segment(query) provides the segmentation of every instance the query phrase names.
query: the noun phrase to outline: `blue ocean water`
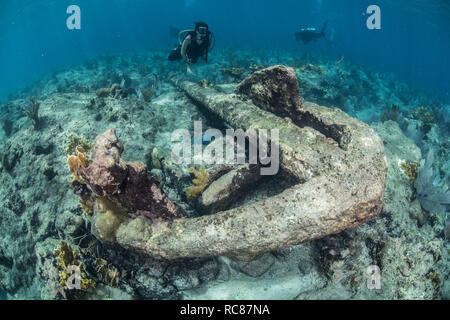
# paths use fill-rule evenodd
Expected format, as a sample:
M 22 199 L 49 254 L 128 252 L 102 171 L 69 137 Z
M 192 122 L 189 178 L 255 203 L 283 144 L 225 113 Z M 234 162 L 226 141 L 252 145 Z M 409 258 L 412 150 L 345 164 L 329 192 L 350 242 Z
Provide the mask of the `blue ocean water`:
M 380 0 L 375 3 L 381 8 L 382 30 L 367 30 L 365 9 L 374 1 L 356 0 L 285 0 L 281 1 L 261 0 L 238 1 L 176 0 L 91 1 L 87 0 L 69 1 L 62 0 L 42 1 L 10 0 L 0 2 L 0 101 L 5 100 L 8 94 L 48 73 L 98 55 L 133 51 L 152 48 L 166 48 L 173 45 L 174 39 L 169 36 L 168 26 L 173 25 L 181 29 L 191 25 L 193 21 L 202 20 L 208 21 L 217 38 L 217 47 L 249 48 L 306 50 L 294 40 L 294 34 L 299 28 L 313 26 L 320 27 L 326 19 L 330 20 L 334 45 L 331 49 L 322 43 L 306 49 L 339 57 L 343 55 L 380 72 L 392 73 L 401 80 L 449 98 L 450 42 L 450 4 L 444 0 L 402 0 L 398 1 Z M 76 3 L 82 9 L 82 30 L 73 32 L 66 29 L 67 7 Z

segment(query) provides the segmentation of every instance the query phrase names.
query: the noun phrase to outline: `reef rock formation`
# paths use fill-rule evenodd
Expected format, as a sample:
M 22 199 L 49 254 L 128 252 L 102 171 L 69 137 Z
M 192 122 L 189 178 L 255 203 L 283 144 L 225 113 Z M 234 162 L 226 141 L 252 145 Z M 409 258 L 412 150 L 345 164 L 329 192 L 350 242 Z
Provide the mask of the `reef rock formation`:
M 96 140 L 94 149 L 95 153 L 95 157 L 91 164 L 86 168 L 81 168 L 78 173 L 85 178 L 90 189 L 99 197 L 106 197 L 111 201 L 115 203 L 129 215 L 133 217 L 143 215 L 153 219 L 161 219 L 165 221 L 185 216 L 182 210 L 166 196 L 159 186 L 159 184 L 155 177 L 148 173 L 145 165 L 140 162 L 127 162 L 120 158 L 123 151 L 123 146 L 116 136 L 114 129 L 110 129 L 98 136 Z
M 280 65 L 278 65 L 255 72 L 250 76 L 241 82 L 234 91 L 238 94 L 242 94 L 249 97 L 255 105 L 263 109 L 281 117 L 289 117 L 292 119 L 299 119 L 302 102 L 295 70 L 292 68 Z

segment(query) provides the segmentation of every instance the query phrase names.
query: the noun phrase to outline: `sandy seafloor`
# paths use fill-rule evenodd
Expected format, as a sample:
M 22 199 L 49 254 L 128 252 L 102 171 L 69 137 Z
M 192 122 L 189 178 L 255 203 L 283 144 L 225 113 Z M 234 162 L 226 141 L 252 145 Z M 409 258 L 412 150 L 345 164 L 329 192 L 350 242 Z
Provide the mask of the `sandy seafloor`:
M 157 51 L 117 56 L 104 56 L 54 73 L 14 94 L 0 108 L 0 299 L 62 299 L 62 294 L 55 289 L 58 282 L 58 269 L 53 251 L 63 239 L 79 251 L 89 277 L 95 280 L 97 288 L 68 294 L 66 298 L 87 299 L 445 299 L 450 299 L 449 257 L 450 247 L 446 238 L 446 215 L 423 211 L 417 198 L 413 184 L 400 167 L 401 162 L 419 162 L 431 149 L 435 155 L 434 168 L 442 185 L 450 183 L 449 136 L 449 106 L 435 98 L 398 82 L 393 77 L 366 70 L 345 59 L 339 64 L 324 58 L 300 57 L 288 52 L 279 52 L 216 50 L 208 66 L 194 66 L 193 82 L 206 79 L 222 92 L 232 92 L 239 81 L 248 74 L 251 65 L 267 66 L 283 64 L 296 68 L 302 98 L 325 106 L 337 107 L 371 125 L 383 140 L 389 164 L 383 211 L 370 222 L 357 228 L 281 251 L 264 254 L 252 261 L 230 257 L 191 259 L 167 262 L 154 260 L 124 250 L 103 245 L 90 234 L 89 218 L 83 215 L 78 199 L 70 187 L 66 150 L 69 137 L 74 134 L 92 141 L 108 128 L 114 128 L 125 147 L 123 158 L 129 161 L 143 161 L 152 170 L 152 152 L 156 146 L 163 163 L 163 170 L 153 168 L 168 196 L 187 211 L 189 215 L 195 216 L 194 201 L 187 199 L 184 190 L 193 183 L 187 167 L 177 167 L 170 162 L 171 131 L 181 128 L 193 130 L 193 120 L 202 120 L 205 127 L 214 125 L 181 93 L 176 91 L 168 82 L 171 72 L 184 73 L 182 64 L 166 62 L 166 52 Z M 157 90 L 150 103 L 138 96 L 97 98 L 96 90 L 110 86 L 115 83 L 136 90 L 153 87 Z M 97 275 L 93 262 L 100 257 L 120 272 L 119 283 L 112 285 Z M 369 290 L 366 284 L 366 267 L 377 264 L 381 269 L 381 290 Z M 32 105 L 28 98 L 35 95 L 41 103 L 39 111 L 40 127 L 36 130 L 22 110 Z M 263 181 L 254 197 L 261 197 L 272 192 L 274 184 Z M 223 74 L 219 68 L 243 67 L 244 74 L 235 77 Z M 422 105 L 431 113 L 417 112 Z M 398 106 L 397 111 L 389 112 L 393 105 Z

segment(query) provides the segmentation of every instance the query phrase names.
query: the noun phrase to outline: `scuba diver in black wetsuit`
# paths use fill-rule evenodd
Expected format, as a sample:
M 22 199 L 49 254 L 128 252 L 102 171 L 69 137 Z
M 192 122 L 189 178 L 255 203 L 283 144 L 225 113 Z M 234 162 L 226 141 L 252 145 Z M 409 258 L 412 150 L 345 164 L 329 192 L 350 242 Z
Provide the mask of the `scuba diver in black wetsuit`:
M 304 44 L 306 44 L 314 40 L 316 40 L 322 37 L 325 37 L 325 31 L 328 24 L 328 20 L 326 20 L 321 31 L 322 32 L 317 32 L 316 28 L 304 28 L 300 30 L 301 31 L 295 33 L 296 39 L 298 41 L 302 40 Z
M 175 61 L 183 59 L 187 65 L 187 71 L 191 74 L 191 64 L 197 62 L 201 56 L 206 64 L 208 60 L 208 54 L 213 48 L 215 40 L 214 35 L 210 32 L 207 24 L 202 22 L 195 22 L 195 30 L 189 30 L 181 31 L 178 36 L 178 42 L 177 46 L 170 54 L 168 58 L 171 61 Z M 183 41 L 181 41 L 181 36 L 184 36 Z

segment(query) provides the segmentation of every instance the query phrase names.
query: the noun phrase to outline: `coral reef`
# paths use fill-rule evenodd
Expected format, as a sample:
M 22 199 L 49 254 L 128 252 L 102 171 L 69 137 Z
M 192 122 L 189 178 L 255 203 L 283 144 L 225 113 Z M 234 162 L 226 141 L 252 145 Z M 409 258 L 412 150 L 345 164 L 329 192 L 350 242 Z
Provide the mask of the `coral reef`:
M 222 74 L 233 78 L 238 80 L 243 78 L 245 69 L 241 67 L 234 67 L 232 68 L 224 68 L 218 69 Z
M 298 68 L 298 71 L 303 73 L 308 72 L 312 73 L 316 73 L 320 75 L 323 75 L 325 72 L 324 68 L 321 66 L 314 65 L 310 63 L 308 63 Z
M 115 97 L 117 97 L 118 93 L 117 93 L 120 89 L 120 88 L 119 84 L 115 83 L 109 88 L 102 88 L 96 91 L 96 95 L 100 98 L 105 97 L 112 95 Z
M 67 159 L 67 163 L 69 167 L 70 172 L 72 173 L 71 180 L 72 181 L 74 180 L 81 184 L 85 184 L 85 180 L 79 173 L 80 169 L 88 167 L 89 161 L 86 156 L 85 153 L 82 152 L 80 147 L 77 147 L 76 151 L 76 155 L 72 155 Z
M 164 194 L 156 178 L 147 172 L 146 166 L 140 162 L 126 162 L 120 157 L 123 150 L 123 145 L 117 138 L 114 129 L 109 129 L 104 134 L 97 136 L 95 144 L 95 157 L 89 166 L 85 167 L 81 166 L 78 171 L 92 191 L 99 197 L 107 197 L 111 201 L 124 210 L 131 216 L 143 215 L 151 219 L 155 219 L 160 218 L 166 220 L 171 220 L 175 218 L 184 216 L 183 211 Z
M 190 167 L 189 170 L 190 173 L 194 174 L 195 178 L 193 180 L 194 186 L 189 187 L 185 190 L 189 198 L 195 198 L 201 195 L 207 184 L 209 179 L 209 175 L 207 169 L 203 167 L 198 170 L 193 167 Z
M 212 83 L 205 79 L 201 79 L 203 80 L 200 80 L 198 84 L 201 86 L 205 88 L 214 88 L 214 85 Z
M 384 122 L 391 120 L 393 121 L 397 121 L 399 117 L 400 113 L 400 111 L 399 106 L 393 104 L 391 107 L 392 108 L 387 108 L 381 117 L 381 121 Z
M 434 185 L 435 176 L 433 172 L 433 167 L 434 156 L 432 151 L 430 151 L 427 156 L 426 160 L 423 160 L 418 170 L 418 174 L 416 179 L 414 185 L 417 191 L 418 198 L 422 207 L 426 210 L 430 212 L 445 213 L 448 205 L 450 205 L 450 191 L 447 191 L 447 186 L 442 187 L 438 187 Z
M 93 215 L 94 205 L 94 201 L 95 201 L 92 197 L 89 197 L 80 199 L 79 202 L 84 216 L 89 216 Z
M 145 77 L 150 71 L 150 69 L 148 65 L 144 64 L 140 64 L 138 67 L 138 72 L 141 76 Z
M 11 172 L 15 167 L 17 163 L 17 162 L 22 156 L 24 152 L 23 153 L 23 148 L 19 147 L 21 146 L 17 144 L 6 143 L 6 144 L 3 149 L 0 153 L 0 163 L 2 164 L 2 168 L 4 168 L 7 172 Z
M 335 58 L 304 56 L 294 65 L 291 60 L 298 52 L 233 51 L 217 48 L 209 64 L 194 70 L 193 83 L 205 79 L 222 93 L 233 93 L 237 83 L 233 77 L 223 76 L 217 69 L 239 66 L 286 64 L 298 68 L 310 63 L 324 68 L 324 74 L 296 71 L 304 100 L 340 109 L 372 125 L 383 140 L 389 163 L 387 182 L 382 212 L 368 223 L 354 229 L 286 249 L 273 251 L 254 258 L 217 257 L 204 259 L 185 259 L 174 262 L 157 261 L 117 246 L 108 246 L 99 242 L 88 230 L 93 222 L 96 226 L 102 211 L 97 207 L 109 208 L 100 200 L 94 200 L 92 220 L 84 219 L 78 201 L 94 196 L 87 185 L 72 181 L 73 192 L 67 192 L 67 168 L 65 152 L 68 137 L 73 132 L 84 137 L 95 137 L 109 127 L 107 117 L 116 121 L 114 125 L 126 147 L 123 158 L 146 160 L 150 168 L 152 149 L 157 147 L 161 155 L 170 154 L 170 132 L 178 128 L 192 129 L 192 119 L 199 119 L 213 127 L 191 100 L 167 83 L 173 72 L 180 72 L 178 65 L 168 63 L 164 52 L 150 51 L 136 55 L 104 56 L 85 64 L 65 69 L 42 79 L 11 96 L 9 101 L 0 106 L 0 118 L 13 121 L 13 129 L 7 137 L 0 128 L 0 166 L 1 187 L 0 226 L 0 296 L 9 299 L 60 299 L 59 274 L 53 252 L 63 238 L 74 249 L 76 242 L 82 251 L 85 269 L 98 285 L 81 296 L 68 294 L 66 298 L 113 299 L 253 299 L 446 299 L 450 298 L 448 225 L 443 214 L 424 213 L 401 164 L 421 161 L 419 146 L 425 155 L 432 148 L 435 157 L 433 176 L 442 183 L 449 184 L 448 138 L 448 104 L 436 102 L 436 98 L 406 86 L 390 76 L 357 66 L 348 58 L 336 67 Z M 185 190 L 191 183 L 188 166 L 176 166 L 165 157 L 162 170 L 155 170 L 162 189 L 192 217 L 198 217 L 199 196 L 195 201 L 186 201 Z M 139 64 L 151 65 L 149 72 L 158 72 L 161 82 L 151 104 L 132 94 L 120 99 L 98 98 L 95 90 L 123 81 L 118 64 L 129 77 L 123 85 L 151 88 L 154 84 L 149 73 L 142 77 L 138 71 Z M 282 187 L 282 177 L 259 181 L 233 207 L 249 205 L 285 191 L 290 185 Z M 21 111 L 35 91 L 40 93 L 39 116 L 42 120 L 39 133 L 31 134 Z M 365 268 L 374 263 L 382 268 L 382 290 L 366 290 Z M 120 272 L 118 287 L 113 290 L 108 286 L 117 283 L 94 273 L 97 257 Z M 424 105 L 434 113 L 435 123 L 426 134 L 421 120 L 417 120 L 408 110 Z M 143 216 L 130 220 L 126 211 L 121 218 L 132 228 L 149 232 L 143 239 L 149 239 L 154 221 Z M 394 121 L 379 122 L 387 106 L 398 105 L 404 116 Z M 332 126 L 316 125 L 330 142 L 341 134 L 330 134 Z M 119 211 L 116 199 L 112 195 L 110 210 Z M 416 146 L 402 134 L 402 130 L 416 142 Z M 169 224 L 161 224 L 158 228 L 169 230 Z M 435 280 L 434 273 L 440 274 L 440 283 Z M 112 218 L 105 210 L 105 218 Z M 258 212 L 256 223 L 262 218 Z M 211 178 L 212 184 L 220 177 Z
M 420 164 L 419 162 L 404 162 L 404 161 L 400 163 L 400 165 L 401 167 L 406 176 L 413 182 L 416 180 L 418 173 L 418 171 Z
M 95 288 L 96 284 L 94 280 L 90 279 L 87 275 L 84 270 L 83 263 L 79 259 L 77 254 L 66 241 L 61 241 L 58 247 L 54 250 L 54 254 L 56 258 L 57 264 L 60 270 L 59 271 L 60 282 L 59 283 L 62 289 L 65 289 L 68 285 L 67 280 L 68 282 L 69 278 L 74 271 L 69 268 L 74 266 L 77 267 L 80 272 L 80 290 L 86 290 L 90 288 Z
M 156 90 L 155 88 L 141 88 L 140 91 L 145 102 L 149 103 L 150 101 L 151 103 L 152 96 L 155 94 Z
M 91 220 L 91 233 L 100 241 L 104 243 L 110 244 L 114 244 L 116 241 L 116 233 L 121 224 L 127 221 L 128 217 L 126 210 L 122 206 L 116 202 L 105 197 L 97 197 L 94 203 L 94 213 Z
M 104 98 L 110 96 L 115 99 L 120 98 L 118 97 L 125 98 L 130 95 L 136 94 L 136 91 L 132 88 L 123 87 L 117 83 L 113 83 L 111 87 L 107 88 L 102 88 L 96 91 L 96 95 L 100 98 Z
M 81 174 L 89 184 L 91 190 L 99 196 L 112 195 L 116 193 L 127 176 L 127 164 L 119 157 L 123 151 L 123 145 L 116 139 L 114 130 L 108 130 L 105 134 L 98 136 L 95 141 L 95 145 L 94 149 L 95 157 L 89 167 L 86 165 L 82 166 L 84 169 Z
M 436 289 L 434 290 L 439 290 L 440 287 L 442 282 L 441 277 L 441 275 L 437 272 L 434 271 L 434 272 L 429 273 L 427 276 L 427 278 L 431 280 L 434 288 Z
M 14 127 L 13 121 L 12 121 L 8 119 L 0 119 L 0 124 L 1 124 L 6 136 L 7 137 L 11 135 L 13 131 Z
M 101 280 L 104 283 L 112 287 L 117 288 L 119 283 L 120 277 L 120 273 L 113 265 L 109 263 L 105 260 L 100 258 L 97 258 L 95 264 L 95 270 L 97 275 Z
M 450 222 L 449 220 L 446 224 L 444 231 L 445 239 L 448 241 L 450 241 Z
M 155 147 L 152 152 L 151 156 L 152 160 L 152 167 L 155 169 L 162 169 L 162 167 L 161 162 L 158 155 L 158 149 Z
M 30 108 L 24 109 L 23 110 L 23 111 L 26 115 L 32 121 L 33 127 L 35 130 L 39 129 L 40 123 L 39 113 L 40 103 L 35 96 L 28 99 L 32 104 Z
M 89 154 L 94 145 L 87 139 L 83 137 L 81 137 L 75 134 L 71 134 L 68 138 L 68 139 L 66 147 L 66 155 L 68 156 L 73 155 L 78 153 L 78 151 L 83 152 L 81 153 Z
M 431 130 L 432 126 L 437 122 L 433 113 L 429 108 L 422 106 L 417 108 L 412 112 L 412 114 L 413 118 L 421 121 L 422 123 L 422 127 L 424 132 L 427 133 Z
M 89 189 L 85 183 L 77 181 L 72 177 L 71 182 L 71 186 L 75 194 L 81 197 L 82 200 L 85 201 L 92 195 L 92 193 Z M 81 177 L 78 178 L 81 179 Z
M 253 73 L 260 70 L 264 69 L 264 66 L 256 64 L 251 64 L 249 67 L 250 74 L 251 73 Z

